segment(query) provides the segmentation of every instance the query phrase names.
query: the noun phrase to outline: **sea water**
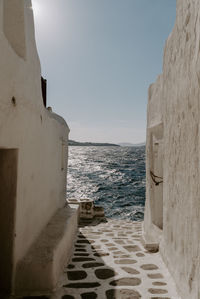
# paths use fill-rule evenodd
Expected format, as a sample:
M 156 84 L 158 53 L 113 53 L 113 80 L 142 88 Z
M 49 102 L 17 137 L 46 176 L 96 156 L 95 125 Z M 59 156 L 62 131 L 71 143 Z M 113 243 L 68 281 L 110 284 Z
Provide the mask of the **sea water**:
M 98 146 L 94 147 L 76 146 L 70 146 L 69 149 L 68 174 L 67 185 L 67 198 L 90 198 L 94 200 L 95 204 L 104 207 L 105 215 L 110 218 L 125 219 L 129 219 L 133 221 L 137 221 L 142 220 L 144 215 L 145 193 L 145 146 L 137 147 L 104 147 Z

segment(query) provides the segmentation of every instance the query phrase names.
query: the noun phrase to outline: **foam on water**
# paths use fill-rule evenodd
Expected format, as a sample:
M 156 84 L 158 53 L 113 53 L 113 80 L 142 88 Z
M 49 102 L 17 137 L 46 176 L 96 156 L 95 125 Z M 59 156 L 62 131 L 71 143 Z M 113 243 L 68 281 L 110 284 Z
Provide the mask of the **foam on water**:
M 79 198 L 84 197 L 94 199 L 96 205 L 100 205 L 104 207 L 106 216 L 111 218 L 126 219 L 134 220 L 135 221 L 143 219 L 144 213 L 145 191 L 145 147 L 77 147 L 73 146 L 69 148 L 69 156 L 68 175 L 67 196 L 69 198 Z

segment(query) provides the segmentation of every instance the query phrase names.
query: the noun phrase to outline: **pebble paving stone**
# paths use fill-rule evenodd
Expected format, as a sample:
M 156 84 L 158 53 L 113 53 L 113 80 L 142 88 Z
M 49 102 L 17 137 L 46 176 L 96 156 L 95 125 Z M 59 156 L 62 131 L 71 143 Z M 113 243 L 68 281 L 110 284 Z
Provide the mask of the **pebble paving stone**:
M 120 289 L 113 289 L 106 291 L 106 297 L 107 299 L 124 298 L 124 299 L 128 298 L 133 299 L 137 299 L 141 298 L 141 296 L 139 292 L 132 290 L 126 289 L 128 290 L 123 289 L 119 290 Z
M 98 252 L 94 253 L 94 256 L 100 256 L 98 257 L 103 256 L 108 256 L 109 254 L 110 253 L 102 252 Z
M 95 270 L 95 274 L 98 279 L 107 279 L 111 277 L 113 277 L 117 274 L 111 269 L 107 269 L 103 268 L 104 269 L 97 269 Z
M 133 277 L 125 277 L 127 278 L 123 278 L 116 280 L 110 282 L 110 285 L 115 286 L 135 286 L 141 284 L 141 279 Z
M 86 257 L 90 255 L 87 253 L 74 253 L 74 256 L 78 256 L 80 257 L 83 256 L 81 257 L 85 256 Z
M 84 271 L 67 271 L 68 279 L 71 280 L 81 280 L 87 277 L 87 273 Z
M 76 257 L 71 260 L 74 262 L 81 262 L 90 261 L 94 261 L 95 259 L 94 258 L 86 257 Z
M 63 287 L 70 288 L 81 288 L 79 289 L 86 288 L 84 289 L 90 288 L 94 288 L 99 286 L 101 285 L 97 282 L 80 282 L 78 283 L 71 283 L 64 285 L 63 286 Z
M 95 292 L 91 292 L 89 293 L 85 293 L 81 294 L 81 298 L 84 299 L 96 299 L 97 298 L 97 294 Z
M 103 222 L 95 220 L 95 224 L 89 221 L 84 224 L 80 224 L 78 233 L 75 241 L 73 253 L 67 267 L 67 264 L 59 285 L 61 285 L 49 299 L 122 299 L 137 299 L 141 298 L 146 299 L 181 299 L 176 292 L 175 285 L 169 273 L 160 256 L 159 252 L 154 253 L 150 253 L 145 250 L 141 242 L 142 226 L 142 222 L 132 222 L 128 220 L 108 220 Z
M 151 294 L 165 294 L 169 292 L 165 289 L 154 289 L 152 288 L 148 290 Z
M 145 264 L 141 266 L 142 269 L 147 270 L 157 270 L 158 268 L 156 265 L 152 264 Z
M 133 268 L 129 267 L 122 267 L 120 268 L 126 272 L 126 273 L 135 275 L 140 274 L 140 272 Z
M 152 284 L 158 286 L 163 286 L 168 284 L 164 282 L 160 282 L 156 281 L 157 282 L 153 282 Z
M 137 258 L 138 257 L 141 257 L 146 256 L 142 253 L 136 253 Z
M 137 263 L 137 261 L 132 259 L 121 259 L 119 260 L 115 260 L 115 263 L 118 264 L 130 264 L 128 265 L 133 264 Z
M 83 264 L 83 268 L 93 268 L 97 267 L 104 266 L 104 263 L 92 262 L 94 263 L 87 263 Z
M 154 279 L 163 279 L 164 278 L 162 274 L 161 273 L 158 273 L 154 274 L 147 274 L 149 278 Z
M 127 245 L 129 246 L 124 246 L 125 249 L 130 252 L 136 252 L 141 251 L 140 247 L 136 245 Z

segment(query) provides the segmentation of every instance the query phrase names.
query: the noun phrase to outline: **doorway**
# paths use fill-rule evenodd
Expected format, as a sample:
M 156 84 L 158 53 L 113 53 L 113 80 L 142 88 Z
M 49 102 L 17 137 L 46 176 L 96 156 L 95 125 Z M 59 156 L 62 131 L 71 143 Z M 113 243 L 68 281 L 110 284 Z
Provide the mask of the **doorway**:
M 15 214 L 16 204 L 17 177 L 18 149 L 0 149 L 0 253 L 0 293 L 10 293 L 12 286 L 13 262 L 13 255 L 14 233 Z
M 150 197 L 151 215 L 153 224 L 154 224 L 161 229 L 163 229 L 163 128 L 161 124 L 159 124 L 159 125 L 152 128 L 151 127 L 150 148 L 150 174 L 149 172 L 150 178 Z

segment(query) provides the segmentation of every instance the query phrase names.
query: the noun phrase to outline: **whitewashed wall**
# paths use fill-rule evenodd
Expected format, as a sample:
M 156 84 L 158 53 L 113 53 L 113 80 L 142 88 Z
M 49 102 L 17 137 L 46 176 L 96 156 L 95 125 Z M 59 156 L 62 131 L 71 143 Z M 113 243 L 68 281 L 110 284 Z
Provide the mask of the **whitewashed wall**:
M 153 94 L 154 99 L 149 99 L 148 118 L 148 127 L 150 127 L 156 111 L 158 118 L 163 117 L 163 229 L 156 234 L 154 229 L 149 228 L 152 224 L 151 215 L 151 201 L 149 195 L 150 191 L 149 174 L 150 156 L 147 154 L 147 193 L 146 212 L 144 229 L 147 238 L 161 240 L 160 249 L 163 258 L 174 277 L 182 298 L 186 299 L 191 298 L 195 299 L 200 298 L 200 182 L 199 170 L 200 168 L 200 146 L 199 141 L 200 133 L 199 129 L 200 119 L 200 4 L 199 0 L 177 0 L 177 14 L 176 23 L 172 33 L 167 40 L 164 55 L 163 71 L 162 80 L 156 82 L 153 88 L 158 90 L 158 96 Z M 147 142 L 147 153 L 151 150 Z M 162 107 L 158 109 L 160 101 L 162 103 Z M 156 105 L 158 111 L 154 110 Z
M 41 91 L 41 70 L 35 43 L 33 19 L 33 13 L 31 7 L 31 1 L 14 0 L 0 0 L 0 102 L 0 148 L 18 148 L 18 168 L 15 225 L 14 258 L 14 266 L 23 257 L 41 231 L 58 208 L 64 206 L 65 202 L 67 157 L 67 145 L 69 129 L 67 125 L 63 119 L 55 114 L 48 111 L 43 105 L 43 101 Z M 11 100 L 15 97 L 15 103 Z

